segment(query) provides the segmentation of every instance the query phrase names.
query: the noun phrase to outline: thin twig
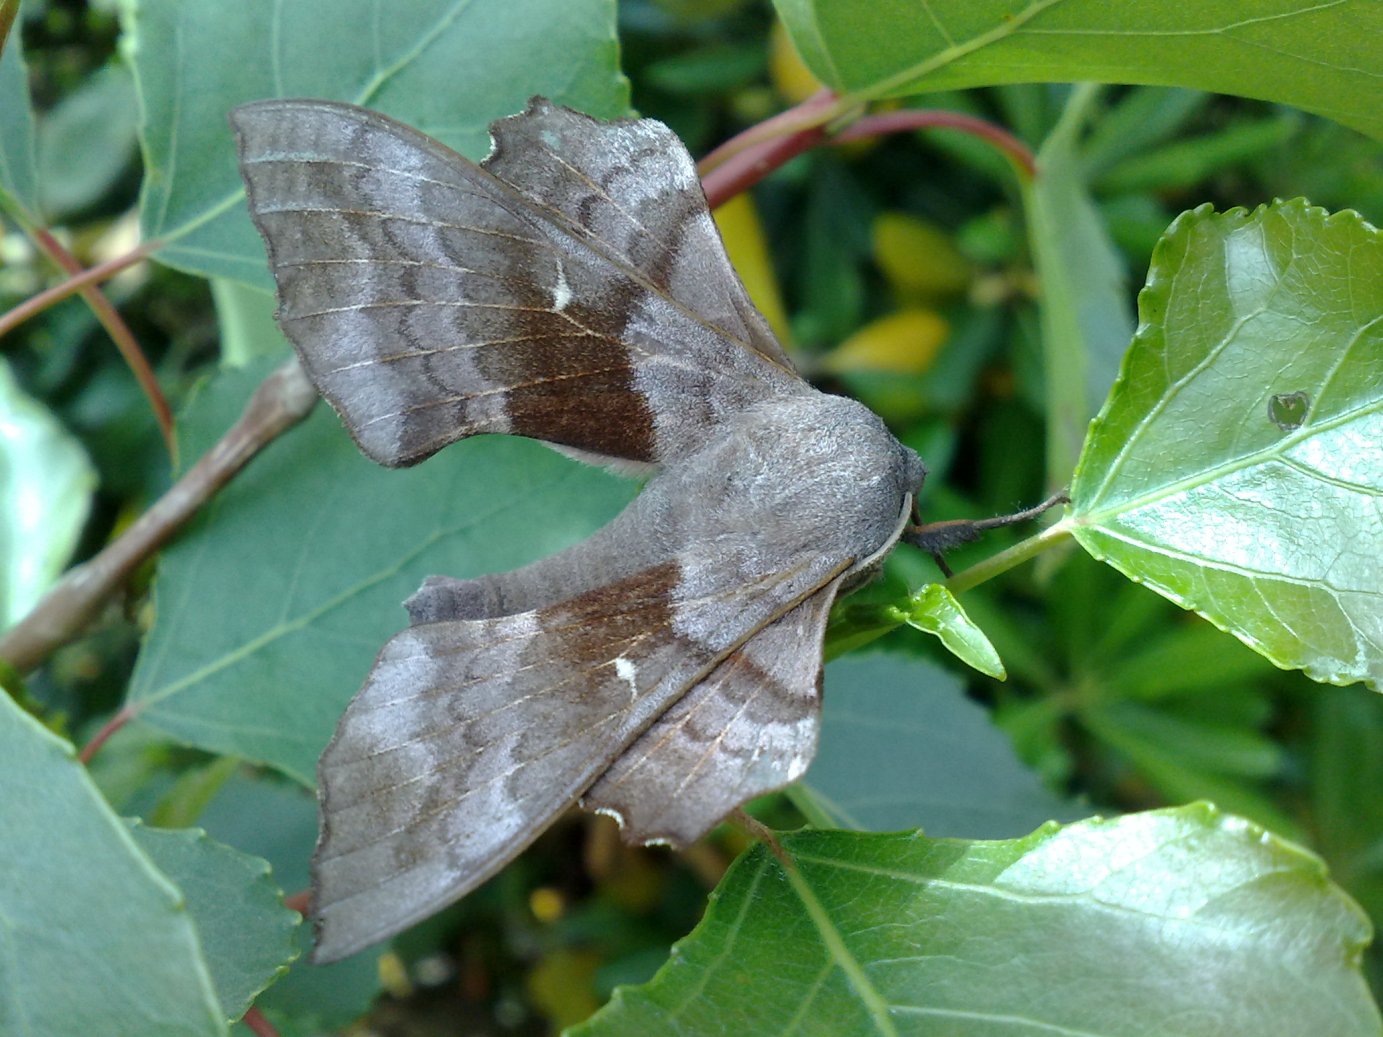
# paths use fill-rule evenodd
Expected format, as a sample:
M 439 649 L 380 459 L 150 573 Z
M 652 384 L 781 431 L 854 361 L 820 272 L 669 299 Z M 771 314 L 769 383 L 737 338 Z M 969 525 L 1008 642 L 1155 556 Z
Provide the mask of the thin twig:
M 700 160 L 698 170 L 704 177 L 740 153 L 753 147 L 793 135 L 805 130 L 826 125 L 848 110 L 848 104 L 841 101 L 831 90 L 824 88 L 801 103 L 776 115 L 757 123 L 719 145 Z
M 162 241 L 145 241 L 130 252 L 84 271 L 32 297 L 0 316 L 0 338 L 22 323 L 66 298 L 78 293 L 85 287 L 108 280 L 127 268 L 144 260 L 163 245 Z
M 137 340 L 114 306 L 94 284 L 87 283 L 79 286 L 78 290 L 109 335 L 134 375 L 150 404 L 170 457 L 176 461 L 176 446 L 171 409 L 152 369 Z M 33 236 L 39 247 L 72 278 L 84 272 L 81 263 L 45 228 L 34 228 Z
M 69 571 L 25 618 L 0 639 L 0 655 L 21 673 L 28 673 L 41 664 L 54 650 L 78 634 L 138 566 L 168 541 L 206 502 L 269 443 L 308 414 L 318 395 L 296 359 L 279 367 L 256 390 L 236 424 L 143 515 L 120 536 L 97 555 Z
M 245 1024 L 257 1037 L 279 1037 L 279 1033 L 273 1025 L 256 1006 L 251 1006 L 242 1017 Z
M 19 4 L 18 0 L 0 0 L 0 51 L 2 51 L 14 20 L 17 16 Z
M 954 112 L 922 109 L 903 109 L 864 117 L 832 137 L 832 142 L 842 142 L 908 131 L 942 128 L 956 129 L 988 141 L 1009 158 L 1030 178 L 1036 175 L 1036 160 L 1031 150 L 1018 138 L 1002 128 L 982 119 Z
M 741 151 L 717 166 L 703 177 L 702 186 L 710 207 L 714 208 L 751 187 L 795 156 L 820 144 L 825 138 L 825 128 L 817 126 L 795 132 L 789 136 L 763 141 Z
M 954 594 L 958 594 L 996 577 L 1034 557 L 1070 535 L 1074 524 L 1069 515 L 1036 535 L 1026 538 L 1011 547 L 951 576 L 943 584 Z
M 100 729 L 83 747 L 78 755 L 78 759 L 83 765 L 88 764 L 108 739 L 132 719 L 135 714 L 131 705 L 127 704 L 110 717 Z
M 845 102 L 829 91 L 824 91 L 798 106 L 754 126 L 709 153 L 698 166 L 703 174 L 702 187 L 712 209 L 748 189 L 795 156 L 823 143 L 839 143 L 902 132 L 940 128 L 956 129 L 988 141 L 1009 158 L 1028 179 L 1036 174 L 1036 159 L 1025 143 L 1000 127 L 971 116 L 946 111 L 909 109 L 866 116 L 833 134 L 829 125 L 848 113 Z

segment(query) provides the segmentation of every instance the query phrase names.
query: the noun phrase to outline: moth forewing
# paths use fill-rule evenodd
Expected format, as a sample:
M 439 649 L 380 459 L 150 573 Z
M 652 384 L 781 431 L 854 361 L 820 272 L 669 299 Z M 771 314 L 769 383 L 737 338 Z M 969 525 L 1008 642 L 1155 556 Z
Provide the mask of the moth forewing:
M 647 463 L 664 461 L 695 449 L 706 430 L 755 401 L 802 385 L 729 265 L 685 150 L 662 124 L 635 119 L 606 124 L 542 101 L 493 127 L 497 146 L 483 167 L 381 114 L 333 102 L 281 100 L 244 105 L 232 113 L 251 213 L 265 241 L 278 290 L 278 319 L 309 373 L 367 455 L 387 465 L 411 465 L 459 438 L 482 432 L 523 434 L 598 457 Z

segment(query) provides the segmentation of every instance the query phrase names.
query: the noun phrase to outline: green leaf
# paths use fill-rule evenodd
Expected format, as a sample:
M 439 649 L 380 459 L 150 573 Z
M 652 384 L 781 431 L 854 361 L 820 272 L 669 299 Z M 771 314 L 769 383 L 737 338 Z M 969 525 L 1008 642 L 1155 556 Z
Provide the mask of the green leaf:
M 1089 422 L 1109 390 L 1134 327 L 1127 301 L 1127 273 L 1090 197 L 1077 152 L 1078 135 L 1088 106 L 1097 96 L 1089 86 L 1073 90 L 1061 120 L 1038 152 L 1038 176 L 1024 184 L 1031 247 L 1042 288 L 1039 310 L 1043 345 L 1047 429 L 1046 482 L 1051 488 L 1067 485 Z
M 1235 122 L 1211 134 L 1181 139 L 1157 148 L 1131 155 L 1102 174 L 1094 184 L 1103 194 L 1145 191 L 1169 192 L 1175 189 L 1205 191 L 1201 183 L 1224 168 L 1248 163 L 1259 156 L 1278 151 L 1300 132 L 1302 120 L 1298 113 L 1288 111 L 1266 119 Z
M 37 210 L 37 182 L 35 148 L 35 130 L 28 86 L 28 75 L 23 56 L 19 33 L 13 32 L 8 40 L 4 39 L 4 29 L 17 20 L 18 0 L 0 0 L 0 192 L 32 219 Z M 6 207 L 0 198 L 0 211 Z
M 156 588 L 157 618 L 140 656 L 127 700 L 137 715 L 185 743 L 270 764 L 311 785 L 317 756 L 384 641 L 407 624 L 401 603 L 431 573 L 463 577 L 515 567 L 577 541 L 611 518 L 632 495 L 632 484 L 573 462 L 534 442 L 507 437 L 481 437 L 456 444 L 417 468 L 387 471 L 360 456 L 333 412 L 322 406 L 306 422 L 280 439 L 229 485 L 162 557 Z M 263 362 L 242 371 L 224 373 L 204 390 L 182 422 L 181 457 L 195 460 L 233 423 L 244 401 L 271 365 Z
M 861 325 L 865 301 L 865 287 L 861 265 L 871 251 L 870 230 L 875 214 L 873 204 L 849 169 L 831 155 L 812 155 L 814 166 L 803 217 L 804 239 L 800 270 L 800 292 L 805 304 L 794 320 L 794 337 L 803 341 L 835 345 Z
M 96 72 L 46 114 L 38 125 L 37 146 L 38 170 L 42 213 L 50 223 L 95 204 L 129 166 L 136 153 L 136 100 L 133 81 L 127 67 L 114 63 Z
M 7 1034 L 133 1034 L 173 1037 L 224 1034 L 224 1022 L 192 921 L 179 892 L 140 850 L 125 824 L 111 812 L 74 756 L 73 750 L 0 693 L 0 845 L 0 963 L 0 1032 Z
M 1024 833 L 1052 817 L 1073 817 L 1072 807 L 1046 791 L 1031 772 L 1019 762 L 1006 736 L 993 727 L 985 710 L 967 698 L 960 680 L 931 663 L 888 652 L 832 662 L 826 669 L 821 744 L 803 784 L 824 813 L 822 824 L 879 831 L 921 828 L 934 836 L 959 835 L 975 838 L 1002 838 Z
M 627 112 L 627 84 L 618 71 L 613 0 L 418 0 L 404 5 L 375 0 L 341 0 L 327 8 L 310 0 L 258 1 L 230 4 L 206 0 L 143 0 L 122 6 L 125 54 L 135 71 L 140 97 L 142 141 L 148 173 L 141 198 L 141 224 L 145 237 L 170 241 L 158 254 L 161 260 L 192 272 L 233 278 L 266 288 L 270 286 L 263 250 L 245 209 L 226 112 L 240 103 L 268 96 L 324 97 L 353 102 L 386 112 L 476 159 L 487 153 L 489 122 L 521 109 L 531 95 L 542 94 L 601 117 Z
M 1179 218 L 1159 246 L 1139 305 L 1142 322 L 1117 383 L 1088 437 L 1073 486 L 1072 532 L 1091 554 L 1236 635 L 1280 667 L 1304 669 L 1315 680 L 1343 683 L 1383 678 L 1383 591 L 1378 582 L 1378 559 L 1383 556 L 1383 471 L 1376 448 L 1383 439 L 1383 239 L 1354 212 L 1332 215 L 1298 201 L 1217 215 L 1206 206 Z M 1298 428 L 1271 407 L 1299 393 L 1309 402 Z
M 731 90 L 743 86 L 762 74 L 768 57 L 759 39 L 740 43 L 714 42 L 651 62 L 643 70 L 643 77 L 649 85 L 676 95 L 693 96 L 701 95 L 720 96 Z
M 966 664 L 1001 681 L 1006 677 L 1002 661 L 983 631 L 970 618 L 950 590 L 940 584 L 928 583 L 910 595 L 886 602 L 865 600 L 837 603 L 826 636 L 825 657 L 831 659 L 873 641 L 904 624 L 937 637 L 945 648 Z
M 268 860 L 278 881 L 291 892 L 307 889 L 308 866 L 318 834 L 316 799 L 300 786 L 275 778 L 270 771 L 254 773 L 242 767 L 222 788 L 203 814 L 202 822 L 213 837 Z M 295 934 L 300 954 L 285 975 L 256 1000 L 256 1007 L 272 1020 L 281 1034 L 319 1034 L 344 1028 L 364 1014 L 381 990 L 379 959 L 385 948 L 373 947 L 342 961 L 323 966 L 310 963 L 311 926 L 299 925 Z
M 897 608 L 904 623 L 917 629 L 935 635 L 950 652 L 971 667 L 998 680 L 1005 680 L 1006 673 L 1000 657 L 982 630 L 972 621 L 951 591 L 941 584 L 927 584 L 909 597 L 907 602 Z
M 1082 169 L 1087 180 L 1098 180 L 1098 176 L 1113 164 L 1146 151 L 1151 147 L 1175 135 L 1186 123 L 1203 110 L 1213 98 L 1201 91 L 1152 87 L 1136 87 L 1126 91 L 1094 120 L 1082 151 Z
M 1260 774 L 1271 772 L 1282 754 L 1277 747 L 1251 731 L 1180 718 L 1127 702 L 1081 710 L 1081 721 L 1093 735 L 1135 767 L 1138 780 L 1155 788 L 1165 800 L 1182 803 L 1204 798 L 1287 837 L 1300 838 L 1300 825 L 1261 791 L 1261 786 L 1236 776 L 1236 770 Z
M 570 1033 L 575 1037 L 610 1037 L 623 1034 L 901 1034 L 978 1037 L 1127 1037 L 1132 1034 L 1222 1037 L 1378 1036 L 1383 1027 L 1359 973 L 1359 954 L 1370 937 L 1369 924 L 1356 905 L 1327 880 L 1322 862 L 1304 850 L 1205 805 L 1043 828 L 1025 839 L 993 843 L 929 840 L 913 834 L 877 835 L 811 831 L 782 838 L 787 867 L 761 846 L 742 857 L 723 880 L 701 925 L 674 948 L 671 959 L 649 984 L 619 991 L 605 1009 Z
M 1004 83 L 1091 81 L 1188 87 L 1284 102 L 1336 120 L 1377 137 L 1383 137 L 1383 57 L 1374 42 L 1383 35 L 1383 6 L 1372 0 L 1187 0 L 1175 3 L 1112 4 L 1102 0 L 933 0 L 929 5 L 889 0 L 862 7 L 857 0 L 774 0 L 800 55 L 819 80 L 841 93 L 873 98 Z
M 214 841 L 199 829 L 153 830 L 135 822 L 131 832 L 142 850 L 182 891 L 199 937 L 226 1020 L 242 1017 L 257 995 L 284 972 L 298 953 L 293 941 L 300 922 L 299 914 L 283 906 L 281 889 L 271 880 L 269 863 Z
M 229 367 L 239 367 L 263 356 L 278 356 L 286 358 L 292 350 L 274 319 L 275 301 L 273 295 L 226 278 L 213 278 L 210 283 L 216 310 L 222 361 Z
M 188 767 L 179 774 L 157 800 L 155 804 L 144 816 L 144 820 L 156 828 L 166 829 L 191 827 L 196 825 L 207 806 L 217 795 L 226 782 L 230 780 L 244 764 L 234 756 L 219 756 Z
M 1107 733 L 1110 727 L 1121 729 L 1148 746 L 1150 755 L 1158 755 L 1213 773 L 1260 779 L 1272 777 L 1282 769 L 1284 752 L 1278 744 L 1259 731 L 1236 724 L 1218 723 L 1196 716 L 1183 716 L 1131 702 L 1115 702 L 1085 711 L 1083 721 L 1100 732 L 1108 741 L 1120 743 Z
M 287 974 L 257 1000 L 256 1005 L 284 1037 L 291 1034 L 312 1037 L 339 1030 L 349 1032 L 352 1024 L 364 1016 L 381 992 L 380 967 L 381 948 L 370 949 L 328 965 L 314 965 L 309 958 L 312 947 L 311 926 L 298 926 L 296 938 L 299 957 Z
M 7 628 L 27 614 L 61 573 L 75 547 L 85 522 L 97 476 L 80 444 L 62 426 L 47 408 L 24 393 L 14 378 L 7 362 L 0 358 L 0 629 Z
M 1316 818 L 1315 837 L 1343 886 L 1376 918 L 1383 917 L 1383 799 L 1377 792 L 1383 785 L 1383 697 L 1359 695 L 1356 690 L 1326 689 L 1315 698 L 1310 746 L 1311 788 Z
M 1208 624 L 1181 616 L 1187 622 L 1149 624 L 1134 643 L 1117 646 L 1117 655 L 1105 650 L 1103 666 L 1109 683 L 1117 687 L 1120 698 L 1158 700 L 1180 697 L 1205 709 L 1226 688 L 1265 678 L 1273 668 L 1259 655 L 1239 645 L 1226 642 L 1222 633 Z M 1127 583 L 1132 594 L 1152 599 L 1158 607 L 1157 619 L 1166 620 L 1164 602 Z M 1133 595 L 1121 595 L 1108 603 L 1112 608 L 1121 605 Z M 1093 604 L 1092 614 L 1098 618 L 1098 603 Z

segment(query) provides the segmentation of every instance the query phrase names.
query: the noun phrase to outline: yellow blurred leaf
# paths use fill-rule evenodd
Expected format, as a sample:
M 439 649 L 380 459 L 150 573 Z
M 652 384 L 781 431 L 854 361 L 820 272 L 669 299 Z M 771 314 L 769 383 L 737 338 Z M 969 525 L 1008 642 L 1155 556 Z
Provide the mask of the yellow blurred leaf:
M 594 951 L 564 948 L 556 950 L 542 958 L 527 976 L 528 993 L 536 1008 L 559 1030 L 583 1021 L 601 1007 L 595 992 L 595 975 L 601 963 L 600 955 Z
M 950 328 L 946 319 L 933 310 L 924 308 L 907 308 L 880 318 L 864 326 L 824 357 L 819 365 L 823 369 L 837 374 L 861 371 L 871 371 L 901 374 L 917 374 L 927 370 L 949 335 Z
M 823 87 L 802 61 L 781 21 L 775 21 L 771 31 L 769 65 L 770 77 L 779 94 L 792 105 L 800 104 Z
M 730 259 L 742 280 L 751 299 L 765 317 L 778 338 L 786 344 L 789 340 L 787 318 L 761 224 L 751 196 L 745 192 L 732 198 L 717 208 L 713 214 L 725 244 Z
M 388 951 L 379 958 L 377 966 L 381 985 L 390 995 L 402 999 L 411 996 L 414 992 L 414 986 L 408 974 L 407 966 L 399 956 L 392 951 Z
M 873 228 L 873 248 L 875 259 L 888 281 L 906 297 L 939 298 L 963 293 L 972 281 L 973 270 L 969 261 L 961 254 L 945 231 L 915 216 L 900 212 L 884 212 L 876 218 Z
M 565 912 L 566 906 L 564 898 L 559 891 L 550 887 L 540 887 L 532 891 L 529 898 L 529 907 L 531 912 L 538 921 L 546 924 L 550 924 L 560 919 Z

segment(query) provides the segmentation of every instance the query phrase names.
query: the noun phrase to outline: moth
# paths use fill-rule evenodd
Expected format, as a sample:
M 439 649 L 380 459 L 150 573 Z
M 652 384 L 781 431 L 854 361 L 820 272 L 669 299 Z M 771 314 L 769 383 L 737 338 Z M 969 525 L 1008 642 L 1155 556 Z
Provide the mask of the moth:
M 310 376 L 366 455 L 387 466 L 413 465 L 455 440 L 483 432 L 533 437 L 581 459 L 649 477 L 622 514 L 581 544 L 522 568 L 465 580 L 433 575 L 406 603 L 411 625 L 386 642 L 319 762 L 321 833 L 312 868 L 317 961 L 334 961 L 393 934 L 464 895 L 502 868 L 573 802 L 615 816 L 629 841 L 691 844 L 744 801 L 793 782 L 805 772 L 818 740 L 823 630 L 834 599 L 870 576 L 904 533 L 927 468 L 861 403 L 818 391 L 801 378 L 731 268 L 688 153 L 668 127 L 646 118 L 602 122 L 536 97 L 522 113 L 494 123 L 492 154 L 479 166 L 419 132 L 370 110 L 319 100 L 275 100 L 239 107 L 231 115 L 249 200 L 278 288 L 277 318 Z

